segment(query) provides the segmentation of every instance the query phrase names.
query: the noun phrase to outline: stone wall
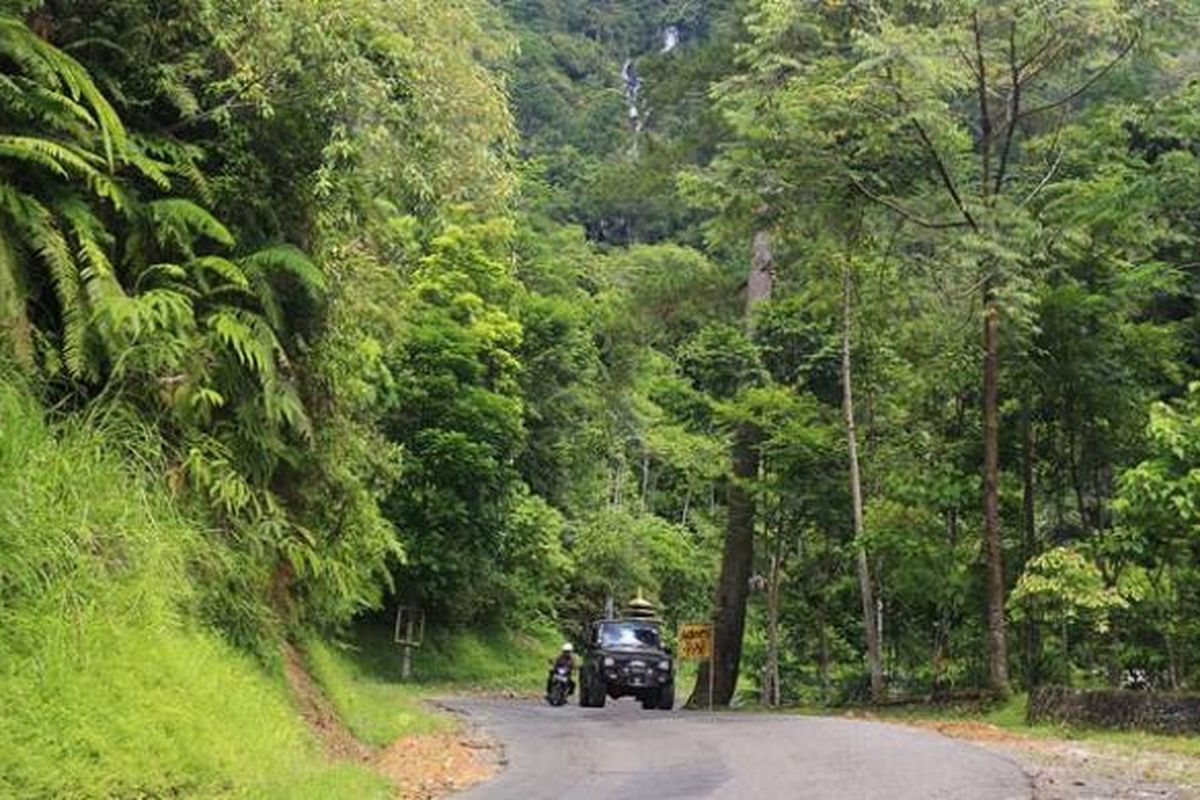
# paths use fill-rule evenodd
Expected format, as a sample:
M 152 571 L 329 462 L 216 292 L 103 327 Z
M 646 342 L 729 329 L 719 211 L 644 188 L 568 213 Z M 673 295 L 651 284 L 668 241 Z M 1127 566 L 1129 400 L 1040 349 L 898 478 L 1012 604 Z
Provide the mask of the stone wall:
M 1200 733 L 1200 695 L 1189 695 L 1126 690 L 1090 689 L 1073 689 L 1055 686 L 1036 688 L 1030 695 L 1027 715 L 1029 723 L 1060 723 L 1090 727 L 1141 730 L 1165 733 L 1186 734 Z

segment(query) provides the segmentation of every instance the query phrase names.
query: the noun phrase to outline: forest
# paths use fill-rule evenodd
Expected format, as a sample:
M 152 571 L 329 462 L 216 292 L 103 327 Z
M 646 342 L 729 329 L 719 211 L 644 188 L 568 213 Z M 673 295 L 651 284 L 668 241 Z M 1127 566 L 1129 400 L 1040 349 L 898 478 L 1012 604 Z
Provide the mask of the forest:
M 1200 678 L 1200 2 L 1181 0 L 1 0 L 0 5 L 0 707 L 1 793 L 72 797 L 114 751 L 120 716 L 97 718 L 98 698 L 191 679 L 209 662 L 246 688 L 246 703 L 280 704 L 268 683 L 282 642 L 388 622 L 397 605 L 419 606 L 438 631 L 553 630 L 577 641 L 610 598 L 652 597 L 667 623 L 714 622 L 713 698 L 717 705 L 826 705 L 1026 690 L 1046 684 L 1192 690 Z M 680 697 L 708 703 L 708 665 Z M 101 797 L 140 787 L 91 785 Z

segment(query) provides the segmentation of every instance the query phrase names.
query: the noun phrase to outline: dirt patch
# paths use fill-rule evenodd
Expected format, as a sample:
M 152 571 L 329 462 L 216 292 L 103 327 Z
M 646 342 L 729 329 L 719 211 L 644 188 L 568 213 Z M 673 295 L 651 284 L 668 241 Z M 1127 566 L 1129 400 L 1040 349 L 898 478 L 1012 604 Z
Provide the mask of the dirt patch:
M 473 731 L 459 730 L 446 733 L 404 737 L 379 750 L 362 742 L 344 725 L 330 702 L 308 672 L 300 655 L 293 646 L 285 643 L 282 650 L 286 681 L 297 709 L 320 743 L 326 758 L 335 761 L 352 761 L 368 765 L 396 785 L 396 800 L 434 800 L 488 779 L 498 771 L 503 761 L 502 752 L 498 744 Z
M 399 800 L 432 800 L 477 784 L 493 776 L 499 769 L 502 759 L 497 745 L 474 734 L 453 733 L 403 737 L 379 752 L 372 760 L 373 766 L 396 784 Z
M 327 758 L 337 760 L 369 761 L 372 755 L 372 749 L 357 739 L 342 722 L 328 700 L 307 671 L 299 654 L 292 645 L 285 643 L 282 648 L 286 680 L 297 709 L 320 743 Z
M 1200 788 L 1188 776 L 1189 770 L 1195 769 L 1194 760 L 1165 753 L 1111 749 L 1099 744 L 1054 740 L 1029 740 L 1018 743 L 983 743 L 990 748 L 1008 754 L 1024 768 L 1034 785 L 1034 800 L 1200 800 Z
M 976 721 L 962 720 L 941 721 L 937 720 L 916 720 L 905 723 L 911 726 L 936 731 L 952 738 L 991 743 L 1013 743 L 1032 744 L 1035 740 L 990 724 Z
M 901 724 L 936 731 L 952 738 L 968 740 L 1012 758 L 1029 776 L 1034 789 L 1034 800 L 1200 800 L 1200 759 L 1176 753 L 1146 750 L 1103 742 L 1087 742 L 1029 736 L 977 721 L 961 720 L 900 720 Z

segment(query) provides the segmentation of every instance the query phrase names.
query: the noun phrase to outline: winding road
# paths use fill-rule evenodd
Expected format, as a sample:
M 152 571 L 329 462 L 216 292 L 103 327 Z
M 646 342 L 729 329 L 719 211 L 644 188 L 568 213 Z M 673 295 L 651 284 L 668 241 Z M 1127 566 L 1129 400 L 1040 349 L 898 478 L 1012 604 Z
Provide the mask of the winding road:
M 456 699 L 445 703 L 504 744 L 508 764 L 500 776 L 459 796 L 472 800 L 601 799 L 636 800 L 640 798 L 785 798 L 799 800 L 1029 800 L 1032 788 L 1018 765 L 997 754 L 926 731 L 857 720 L 767 714 L 643 711 L 633 699 L 610 702 L 605 709 L 555 708 L 530 700 Z

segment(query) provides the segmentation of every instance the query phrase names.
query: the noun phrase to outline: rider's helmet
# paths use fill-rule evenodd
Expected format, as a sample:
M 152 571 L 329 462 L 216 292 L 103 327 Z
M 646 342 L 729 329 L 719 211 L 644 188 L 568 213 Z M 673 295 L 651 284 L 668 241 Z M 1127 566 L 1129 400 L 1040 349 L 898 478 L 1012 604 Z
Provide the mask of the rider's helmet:
M 573 645 L 570 643 L 565 643 L 562 647 L 562 653 L 573 653 Z

